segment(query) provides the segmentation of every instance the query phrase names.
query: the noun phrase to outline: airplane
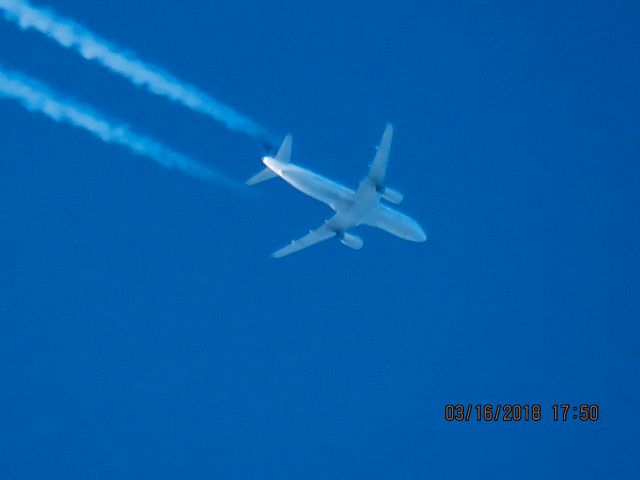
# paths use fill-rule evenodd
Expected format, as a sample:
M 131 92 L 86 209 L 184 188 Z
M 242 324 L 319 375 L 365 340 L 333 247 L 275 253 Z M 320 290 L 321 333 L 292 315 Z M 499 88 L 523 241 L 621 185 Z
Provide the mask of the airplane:
M 332 208 L 337 213 L 321 226 L 272 254 L 273 258 L 280 258 L 334 237 L 338 238 L 342 244 L 357 250 L 363 247 L 363 240 L 347 231 L 361 224 L 376 227 L 403 239 L 422 243 L 428 238 L 418 223 L 406 215 L 381 203 L 381 198 L 393 204 L 399 204 L 403 199 L 403 194 L 384 185 L 394 126 L 387 122 L 381 141 L 367 175 L 355 191 L 304 168 L 291 163 L 292 136 L 287 134 L 275 157 L 268 155 L 261 159 L 267 167 L 246 181 L 246 185 L 254 185 L 278 176 L 298 190 Z

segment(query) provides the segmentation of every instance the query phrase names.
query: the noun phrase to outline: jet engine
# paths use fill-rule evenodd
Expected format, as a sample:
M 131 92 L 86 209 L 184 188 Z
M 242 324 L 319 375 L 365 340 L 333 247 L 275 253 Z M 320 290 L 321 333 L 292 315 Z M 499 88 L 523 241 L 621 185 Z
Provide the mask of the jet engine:
M 362 248 L 363 244 L 364 243 L 362 239 L 354 235 L 347 233 L 342 232 L 337 235 L 339 239 L 342 244 L 354 249 L 358 250 Z
M 394 204 L 398 204 L 402 202 L 403 198 L 403 194 L 402 194 L 396 190 L 383 186 L 377 186 L 376 191 L 381 194 L 384 199 L 389 202 Z

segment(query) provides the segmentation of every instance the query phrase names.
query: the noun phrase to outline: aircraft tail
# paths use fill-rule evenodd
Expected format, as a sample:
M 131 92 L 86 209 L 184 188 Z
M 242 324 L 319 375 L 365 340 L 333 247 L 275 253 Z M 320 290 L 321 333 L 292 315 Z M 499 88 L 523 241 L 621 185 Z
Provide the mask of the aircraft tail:
M 292 135 L 287 135 L 283 141 L 275 157 L 275 160 L 281 163 L 289 163 L 291 157 L 292 139 Z M 250 186 L 266 181 L 277 176 L 268 166 L 246 181 L 246 184 Z

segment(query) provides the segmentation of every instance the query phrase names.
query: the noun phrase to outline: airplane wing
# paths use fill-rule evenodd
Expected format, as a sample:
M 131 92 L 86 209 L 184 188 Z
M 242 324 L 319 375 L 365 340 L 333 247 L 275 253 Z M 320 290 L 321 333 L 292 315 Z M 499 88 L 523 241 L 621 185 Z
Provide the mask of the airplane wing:
M 308 234 L 297 240 L 292 241 L 289 245 L 275 252 L 272 256 L 275 258 L 280 258 L 303 249 L 311 246 L 315 244 L 333 237 L 336 235 L 336 231 L 332 229 L 325 223 L 324 225 L 317 229 L 311 230 Z
M 393 124 L 387 123 L 375 156 L 369 170 L 368 177 L 376 186 L 384 186 L 389 155 L 393 133 Z
M 356 193 L 356 197 L 364 201 L 368 201 L 377 195 L 381 195 L 394 203 L 399 203 L 402 198 L 401 194 L 386 188 L 385 183 L 387 166 L 393 133 L 393 128 L 391 124 L 387 123 L 375 156 L 373 161 L 370 166 L 367 176 L 362 180 Z

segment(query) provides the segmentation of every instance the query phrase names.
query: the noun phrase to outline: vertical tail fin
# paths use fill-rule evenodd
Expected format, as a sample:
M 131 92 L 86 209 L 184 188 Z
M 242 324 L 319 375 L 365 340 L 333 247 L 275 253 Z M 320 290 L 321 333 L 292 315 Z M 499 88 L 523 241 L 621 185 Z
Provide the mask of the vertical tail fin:
M 288 134 L 283 141 L 276 155 L 275 159 L 280 162 L 284 163 L 288 163 L 290 162 L 292 146 L 292 135 Z

